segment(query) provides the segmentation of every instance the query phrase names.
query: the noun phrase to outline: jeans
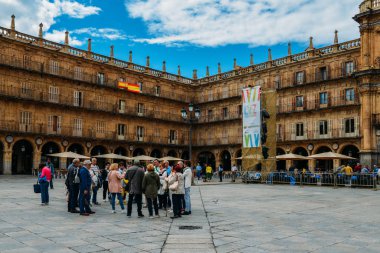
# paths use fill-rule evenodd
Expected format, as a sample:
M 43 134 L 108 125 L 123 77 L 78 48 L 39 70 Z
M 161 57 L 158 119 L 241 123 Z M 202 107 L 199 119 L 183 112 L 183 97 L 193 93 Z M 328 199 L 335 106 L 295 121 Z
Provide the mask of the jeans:
M 92 202 L 93 204 L 97 203 L 97 196 L 98 188 L 96 185 L 93 189 Z
M 160 210 L 162 208 L 167 209 L 168 199 L 168 193 L 165 193 L 161 195 L 158 195 L 159 205 Z
M 69 189 L 69 196 L 68 207 L 68 211 L 72 211 L 76 209 L 78 202 L 79 184 L 72 184 L 71 186 L 70 184 L 68 191 Z
M 185 210 L 186 212 L 190 212 L 191 210 L 191 204 L 190 193 L 191 187 L 187 187 L 189 188 L 185 188 L 185 207 L 186 205 Z
M 128 210 L 127 211 L 127 215 L 130 216 L 132 211 L 132 205 L 134 199 L 137 204 L 137 211 L 139 216 L 142 215 L 142 194 L 134 194 L 130 193 L 129 196 L 127 206 Z
M 199 169 L 197 172 L 197 177 L 199 181 L 201 177 L 201 171 Z
M 173 211 L 174 216 L 181 216 L 181 211 L 180 213 L 181 205 L 181 194 L 172 194 Z
M 236 178 L 236 171 L 232 171 L 232 182 L 235 182 Z
M 90 200 L 90 195 L 88 190 L 87 194 L 84 194 L 84 191 L 81 190 L 79 194 L 79 201 L 80 213 L 90 213 L 91 211 L 89 204 Z
M 104 179 L 103 184 L 103 200 L 106 200 L 108 189 L 108 181 L 105 181 Z
M 48 191 L 49 187 L 49 182 L 42 182 L 41 184 L 40 182 L 41 194 L 41 203 L 49 203 L 49 195 Z
M 117 195 L 119 202 L 119 203 L 122 210 L 124 210 L 125 209 L 121 194 L 122 193 L 111 193 L 111 202 L 112 210 L 115 210 L 115 199 Z
M 154 209 L 155 215 L 158 215 L 158 209 L 157 198 L 147 198 L 147 202 L 149 214 L 149 216 L 153 216 L 153 208 L 154 206 Z M 152 208 L 152 203 L 153 205 L 153 206 Z
M 52 177 L 50 181 L 50 189 L 54 189 L 53 184 L 53 180 L 54 174 L 52 174 Z
M 183 209 L 184 211 L 186 207 L 185 200 L 185 194 L 180 194 L 181 195 L 180 202 L 181 200 L 180 204 L 180 208 L 182 212 Z
M 219 173 L 220 182 L 222 182 L 223 174 L 223 172 L 221 171 L 217 172 Z

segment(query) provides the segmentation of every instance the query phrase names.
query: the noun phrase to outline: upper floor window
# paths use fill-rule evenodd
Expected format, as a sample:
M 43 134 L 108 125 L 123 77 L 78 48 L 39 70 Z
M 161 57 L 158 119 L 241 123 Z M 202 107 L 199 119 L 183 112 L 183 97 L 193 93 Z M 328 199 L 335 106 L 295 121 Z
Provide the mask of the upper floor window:
M 76 66 L 75 68 L 74 66 L 74 79 L 81 80 L 83 79 L 83 69 L 80 67 Z
M 144 112 L 144 104 L 142 103 L 138 103 L 137 108 L 138 115 L 139 114 L 143 114 Z
M 319 93 L 319 103 L 322 104 L 328 104 L 328 96 L 327 92 L 321 92 L 323 93 Z
M 59 62 L 52 60 L 50 60 L 49 65 L 49 70 L 51 74 L 59 74 Z
M 281 79 L 280 75 L 276 75 L 274 78 L 274 83 L 275 89 L 280 89 L 281 87 Z
M 296 136 L 301 137 L 299 136 L 304 136 L 304 124 L 302 123 L 297 123 L 296 126 Z
M 242 114 L 242 105 L 238 105 L 238 115 L 241 116 Z
M 157 85 L 156 87 L 155 85 L 155 94 L 156 96 L 160 96 L 161 92 L 161 87 Z
M 222 110 L 222 114 L 223 118 L 227 118 L 228 116 L 228 108 L 226 107 L 225 106 Z
M 348 75 L 352 74 L 354 71 L 354 62 L 352 61 L 347 62 L 345 63 L 345 67 L 344 71 L 345 69 L 345 74 Z
M 137 82 L 137 84 L 138 84 L 140 88 L 140 92 L 143 92 L 143 82 L 139 81 L 141 82 Z
M 118 107 L 119 113 L 124 113 L 125 111 L 125 100 L 119 100 Z
M 32 123 L 32 114 L 31 112 L 23 111 L 20 114 L 20 123 L 19 128 L 20 126 L 20 131 L 27 132 L 31 131 L 32 127 L 31 125 Z
M 170 141 L 178 140 L 177 139 L 178 135 L 177 137 L 177 131 L 175 130 L 170 130 L 169 133 L 169 137 Z
M 223 87 L 222 99 L 223 98 L 227 98 L 229 96 L 228 92 L 229 94 L 229 89 L 227 85 Z
M 82 124 L 82 119 L 80 118 L 74 118 L 73 134 L 75 136 L 81 136 L 82 134 L 83 125 Z
M 126 130 L 126 125 L 124 124 L 118 124 L 117 131 L 118 136 L 125 136 Z
M 322 121 L 320 121 L 319 124 L 319 134 L 322 135 L 326 135 L 328 132 L 328 121 L 324 120 Z
M 105 77 L 104 73 L 98 72 L 97 75 L 97 83 L 101 85 L 104 85 L 105 83 Z
M 345 119 L 345 126 L 344 124 L 345 129 L 345 133 L 354 133 L 355 131 L 355 119 L 353 118 L 348 118 L 350 119 Z
M 99 133 L 103 134 L 105 133 L 106 123 L 105 121 L 97 121 L 96 124 L 96 132 Z
M 301 72 L 296 72 L 295 77 L 296 75 L 296 83 L 297 85 L 304 84 L 305 80 L 305 72 L 303 71 L 299 71 Z
M 81 91 L 74 91 L 74 106 L 81 107 L 83 106 L 83 92 Z
M 53 115 L 49 115 L 48 118 L 48 130 L 51 134 L 51 132 L 56 133 L 60 133 L 61 129 L 61 121 L 62 117 L 60 116 Z
M 304 105 L 304 101 L 303 96 L 296 96 L 296 107 L 303 107 Z
M 25 55 L 23 57 L 23 63 L 24 67 L 28 69 L 29 68 L 31 67 L 31 56 Z
M 345 92 L 345 100 L 348 101 L 354 101 L 355 99 L 355 94 L 354 89 L 350 88 L 351 89 L 346 89 Z
M 208 100 L 211 101 L 213 100 L 213 92 L 211 88 L 208 92 Z
M 59 101 L 59 87 L 51 86 L 49 88 L 49 102 L 58 103 Z
M 207 115 L 209 120 L 210 119 L 213 117 L 213 110 L 209 109 Z
M 29 82 L 23 82 L 22 84 L 21 91 L 21 95 L 29 97 L 30 96 L 32 96 L 32 92 L 31 85 Z
M 328 79 L 328 76 L 327 67 L 322 67 L 320 68 L 319 69 L 319 80 L 324 81 Z
M 142 126 L 137 126 L 137 134 L 136 132 L 138 140 L 142 140 L 142 139 L 144 136 L 144 127 Z

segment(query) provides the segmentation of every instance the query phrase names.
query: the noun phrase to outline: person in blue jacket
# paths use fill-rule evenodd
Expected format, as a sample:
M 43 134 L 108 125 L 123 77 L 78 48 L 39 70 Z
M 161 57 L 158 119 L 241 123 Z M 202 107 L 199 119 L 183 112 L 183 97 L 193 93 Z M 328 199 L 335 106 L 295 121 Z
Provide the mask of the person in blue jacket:
M 89 205 L 90 201 L 90 191 L 92 183 L 92 181 L 91 176 L 89 171 L 91 167 L 91 162 L 90 160 L 86 160 L 83 162 L 83 166 L 79 171 L 80 184 L 79 203 L 80 211 L 80 215 L 87 216 L 96 213 L 91 210 Z

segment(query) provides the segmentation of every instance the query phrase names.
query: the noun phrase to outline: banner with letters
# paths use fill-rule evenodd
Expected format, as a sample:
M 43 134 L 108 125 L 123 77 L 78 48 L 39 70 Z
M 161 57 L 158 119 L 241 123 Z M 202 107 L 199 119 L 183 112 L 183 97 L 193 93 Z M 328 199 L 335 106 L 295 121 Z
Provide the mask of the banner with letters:
M 261 86 L 254 86 L 256 87 L 251 87 L 243 89 L 242 92 L 243 106 L 242 104 L 243 122 L 243 148 L 255 148 L 260 147 L 261 127 Z

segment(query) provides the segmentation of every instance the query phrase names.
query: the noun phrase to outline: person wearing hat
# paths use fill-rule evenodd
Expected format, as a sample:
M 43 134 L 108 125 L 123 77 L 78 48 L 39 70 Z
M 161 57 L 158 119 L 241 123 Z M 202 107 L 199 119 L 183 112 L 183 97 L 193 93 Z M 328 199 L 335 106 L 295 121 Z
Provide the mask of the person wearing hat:
M 80 215 L 87 216 L 96 213 L 91 210 L 89 205 L 90 199 L 90 191 L 92 183 L 91 175 L 90 174 L 91 164 L 92 164 L 90 160 L 86 160 L 83 162 L 83 166 L 79 171 L 80 184 L 79 201 L 80 211 Z
M 127 205 L 127 217 L 131 217 L 132 207 L 133 200 L 135 200 L 137 207 L 138 217 L 140 218 L 144 217 L 143 213 L 142 212 L 142 184 L 144 176 L 144 172 L 143 168 L 140 167 L 140 161 L 138 160 L 134 160 L 133 162 L 133 166 L 128 169 L 126 175 L 125 174 L 125 179 L 127 179 L 129 183 L 129 193 Z

